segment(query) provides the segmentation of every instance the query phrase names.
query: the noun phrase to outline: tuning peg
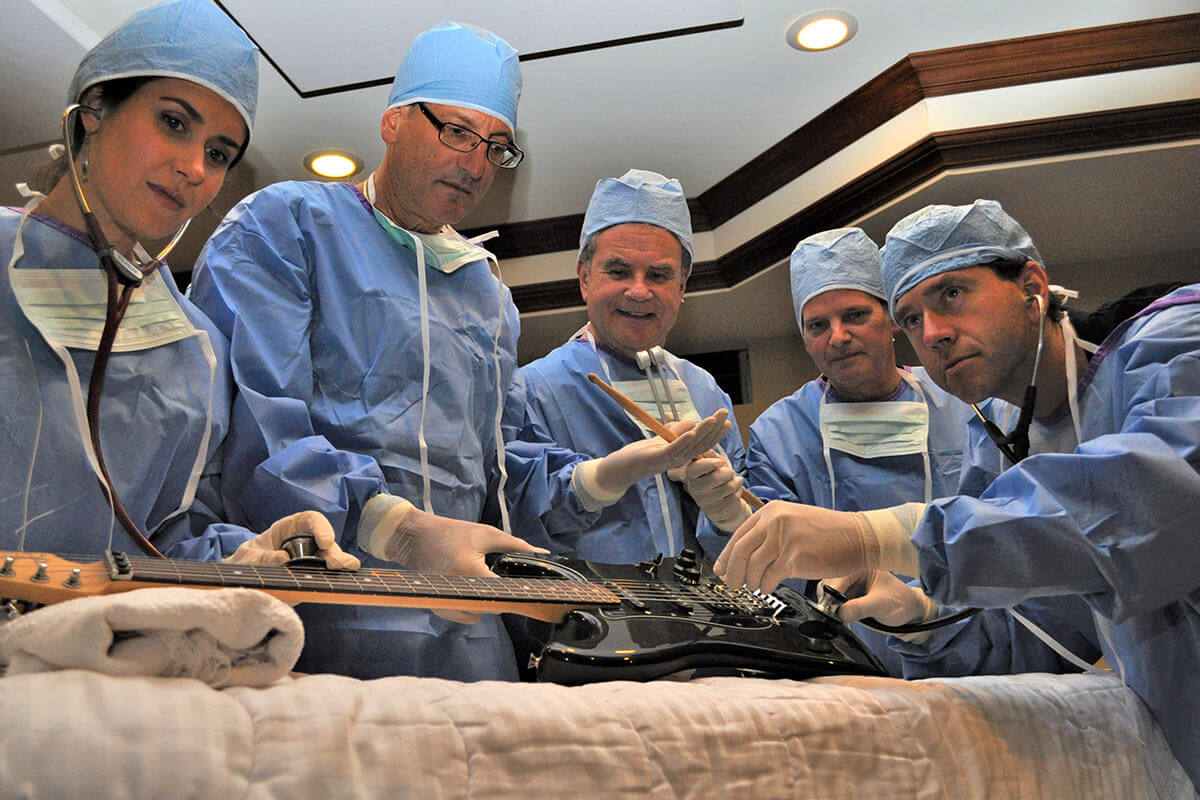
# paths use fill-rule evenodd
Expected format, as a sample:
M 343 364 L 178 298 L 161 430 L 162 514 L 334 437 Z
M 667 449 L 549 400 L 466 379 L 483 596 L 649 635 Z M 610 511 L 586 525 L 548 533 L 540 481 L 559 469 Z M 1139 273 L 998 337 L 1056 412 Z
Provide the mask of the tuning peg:
M 15 559 L 11 556 L 5 556 L 3 568 L 0 571 L 0 575 L 5 576 L 11 576 L 15 574 L 13 566 Z
M 72 568 L 70 577 L 64 581 L 63 586 L 70 588 L 76 588 L 82 585 L 81 579 L 80 578 L 81 572 L 80 568 Z
M 31 581 L 39 583 L 49 582 L 49 578 L 47 574 L 48 564 L 44 561 L 39 561 L 37 564 L 37 572 L 31 577 Z

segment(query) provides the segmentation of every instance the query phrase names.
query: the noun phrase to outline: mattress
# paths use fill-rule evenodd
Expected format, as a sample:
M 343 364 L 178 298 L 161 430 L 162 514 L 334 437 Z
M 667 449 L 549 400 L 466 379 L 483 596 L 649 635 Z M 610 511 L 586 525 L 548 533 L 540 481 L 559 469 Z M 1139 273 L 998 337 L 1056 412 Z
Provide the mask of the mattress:
M 329 675 L 287 678 L 265 688 L 214 689 L 191 679 L 106 676 L 80 669 L 0 678 L 0 796 L 7 798 L 133 797 L 256 798 L 526 798 L 533 796 L 640 798 L 1034 798 L 1069 800 L 1194 797 L 1193 789 L 1145 707 L 1111 675 L 1024 675 L 902 681 L 888 678 L 832 677 L 803 681 L 724 678 L 639 683 L 620 681 L 570 687 L 547 684 L 472 683 L 402 677 L 365 681 Z

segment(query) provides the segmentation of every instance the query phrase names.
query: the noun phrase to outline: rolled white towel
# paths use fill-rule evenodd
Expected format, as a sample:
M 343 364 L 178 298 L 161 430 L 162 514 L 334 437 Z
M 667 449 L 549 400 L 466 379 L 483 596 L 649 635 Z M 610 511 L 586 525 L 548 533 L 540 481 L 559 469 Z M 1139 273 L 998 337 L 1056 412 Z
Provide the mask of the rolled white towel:
M 112 595 L 82 598 L 44 607 L 0 626 L 0 664 L 7 675 L 68 669 L 86 669 L 108 674 L 196 678 L 214 687 L 267 685 L 288 674 L 299 655 L 305 638 L 299 618 L 289 605 L 263 592 L 249 589 L 207 590 L 171 587 L 136 590 Z

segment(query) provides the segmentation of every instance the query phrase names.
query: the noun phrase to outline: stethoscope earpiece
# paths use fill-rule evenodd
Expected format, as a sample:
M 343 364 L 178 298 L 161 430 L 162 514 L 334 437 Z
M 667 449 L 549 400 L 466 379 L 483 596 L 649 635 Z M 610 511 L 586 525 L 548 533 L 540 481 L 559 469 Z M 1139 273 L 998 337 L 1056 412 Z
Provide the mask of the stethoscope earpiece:
M 672 394 L 664 368 L 668 363 L 667 353 L 661 346 L 654 346 L 646 350 L 636 352 L 635 356 L 638 366 L 645 374 L 651 388 L 660 417 L 664 421 L 677 421 L 681 419 Z M 662 389 L 671 410 L 669 419 L 662 398 L 659 393 L 659 389 L 655 382 L 655 377 L 661 384 Z

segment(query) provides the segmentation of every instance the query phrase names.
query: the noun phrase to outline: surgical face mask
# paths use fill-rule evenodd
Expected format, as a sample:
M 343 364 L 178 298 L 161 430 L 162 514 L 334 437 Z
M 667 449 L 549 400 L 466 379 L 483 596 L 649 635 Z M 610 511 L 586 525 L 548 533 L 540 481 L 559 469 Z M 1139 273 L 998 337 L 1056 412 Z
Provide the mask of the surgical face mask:
M 820 428 L 825 446 L 867 459 L 922 453 L 925 449 L 928 433 L 929 413 L 925 403 L 915 401 L 859 402 L 829 404 L 823 401 L 820 411 Z
M 99 345 L 106 318 L 107 279 L 101 270 L 13 269 L 10 275 L 14 294 L 24 314 L 42 333 L 48 342 L 66 347 L 96 351 Z M 139 290 L 132 297 L 113 344 L 113 352 L 127 352 L 148 349 L 172 343 L 196 334 L 196 330 L 165 286 L 156 272 L 145 280 Z
M 81 441 L 91 467 L 100 482 L 114 492 L 112 502 L 117 503 L 115 492 L 106 479 L 93 443 L 81 382 L 68 347 L 97 350 L 104 327 L 107 307 L 107 279 L 103 270 L 18 269 L 16 265 L 24 255 L 23 232 L 29 215 L 45 196 L 29 191 L 30 201 L 24 208 L 14 241 L 12 255 L 7 265 L 10 284 L 19 306 L 63 364 Z M 161 273 L 155 272 L 146 277 L 130 297 L 129 305 L 117 331 L 112 350 L 120 352 L 140 351 L 173 343 L 196 336 L 209 371 L 204 434 L 199 444 L 187 485 L 175 513 L 180 513 L 191 506 L 206 458 L 212 426 L 212 387 L 215 381 L 217 362 L 207 331 L 195 328 L 162 281 Z M 28 191 L 23 185 L 17 188 L 24 194 Z M 149 259 L 143 250 L 137 257 Z
M 410 231 L 398 225 L 375 207 L 374 174 L 367 179 L 367 196 L 377 221 L 391 239 L 417 254 L 418 249 L 413 240 L 420 238 L 425 265 L 449 275 L 467 264 L 482 260 L 490 260 L 495 266 L 493 271 L 498 271 L 498 260 L 494 255 L 474 242 L 464 238 L 448 227 L 437 233 L 432 234 Z
M 837 450 L 865 459 L 870 459 L 919 454 L 923 456 L 925 468 L 925 501 L 929 502 L 932 485 L 931 465 L 928 450 L 929 412 L 922 389 L 916 379 L 904 371 L 901 376 L 922 396 L 922 401 L 895 401 L 828 403 L 828 387 L 820 405 L 819 422 L 825 458 L 831 485 L 831 502 L 836 506 L 836 483 L 830 451 Z
M 17 269 L 16 264 L 24 255 L 22 234 L 30 214 L 45 196 L 28 191 L 31 198 L 22 214 L 8 267 L 10 282 L 15 298 L 23 313 L 52 346 L 94 350 L 98 348 L 106 317 L 107 303 L 107 280 L 103 270 Z M 147 349 L 172 343 L 199 334 L 157 274 L 153 272 L 132 295 L 113 344 L 113 352 L 128 352 Z

